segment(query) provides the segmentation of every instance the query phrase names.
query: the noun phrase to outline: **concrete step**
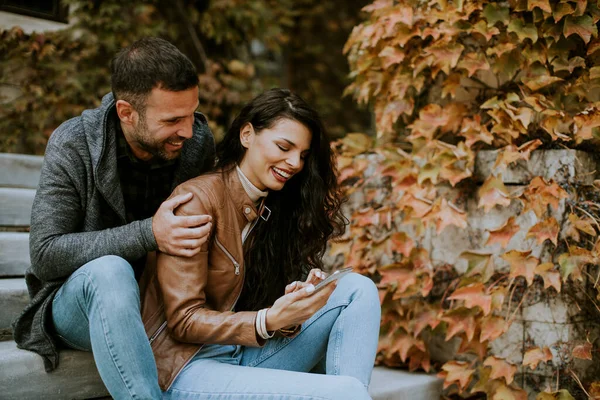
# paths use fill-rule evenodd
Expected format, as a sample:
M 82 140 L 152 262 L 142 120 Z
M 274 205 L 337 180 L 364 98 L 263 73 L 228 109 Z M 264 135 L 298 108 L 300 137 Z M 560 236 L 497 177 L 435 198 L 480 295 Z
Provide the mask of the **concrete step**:
M 12 341 L 0 342 L 0 386 L 2 390 L 1 399 L 35 400 L 42 399 L 48 400 L 71 399 L 85 399 L 96 398 L 108 395 L 96 369 L 91 353 L 72 350 L 61 351 L 59 367 L 51 373 L 45 373 L 42 357 L 34 353 L 16 348 L 16 344 Z
M 24 278 L 14 278 L 12 279 L 0 279 L 0 330 L 5 332 L 9 330 L 13 320 L 17 317 L 28 303 L 29 298 L 27 289 Z
M 31 188 L 35 189 L 38 185 L 43 158 L 39 156 L 5 153 L 0 153 L 0 186 L 9 187 Z
M 31 218 L 31 209 L 36 190 L 33 189 L 12 188 L 0 188 L 0 226 L 29 226 Z
M 29 247 L 28 243 L 29 239 L 29 234 L 24 232 L 0 232 L 0 278 L 23 276 L 26 269 L 30 266 Z
M 435 376 L 424 373 L 414 373 L 403 370 L 391 369 L 383 367 L 375 367 L 373 372 L 369 389 L 369 393 L 373 400 L 425 400 L 440 399 L 442 392 L 442 388 L 443 380 Z

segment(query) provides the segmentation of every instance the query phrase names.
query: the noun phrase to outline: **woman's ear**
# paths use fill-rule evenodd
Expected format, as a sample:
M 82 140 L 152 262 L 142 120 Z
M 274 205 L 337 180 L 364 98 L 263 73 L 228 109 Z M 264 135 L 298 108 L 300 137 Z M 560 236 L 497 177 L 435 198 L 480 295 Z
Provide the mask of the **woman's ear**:
M 255 134 L 254 129 L 251 123 L 245 123 L 240 130 L 240 139 L 241 143 L 244 148 L 249 148 L 251 142 Z

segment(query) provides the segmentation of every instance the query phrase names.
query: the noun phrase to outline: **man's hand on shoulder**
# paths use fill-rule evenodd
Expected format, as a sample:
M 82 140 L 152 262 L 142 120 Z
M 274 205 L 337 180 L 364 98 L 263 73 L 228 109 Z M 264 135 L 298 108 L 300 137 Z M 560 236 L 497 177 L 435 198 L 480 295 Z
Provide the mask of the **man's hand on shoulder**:
M 192 192 L 186 194 L 178 195 L 163 202 L 152 219 L 152 227 L 159 251 L 176 256 L 191 257 L 197 254 L 201 250 L 201 246 L 207 241 L 212 225 L 211 221 L 212 217 L 208 215 L 201 215 L 179 216 L 175 215 L 174 211 L 178 206 L 191 200 L 193 196 Z

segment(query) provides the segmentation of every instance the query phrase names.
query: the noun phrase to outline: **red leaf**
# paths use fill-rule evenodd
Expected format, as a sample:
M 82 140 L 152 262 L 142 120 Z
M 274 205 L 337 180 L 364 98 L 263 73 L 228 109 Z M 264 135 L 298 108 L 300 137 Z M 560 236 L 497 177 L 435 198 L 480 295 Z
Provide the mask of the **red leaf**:
M 481 328 L 480 341 L 482 342 L 487 340 L 492 341 L 504 334 L 508 328 L 507 322 L 502 318 L 494 316 L 489 316 L 481 320 Z
M 588 360 L 592 360 L 592 345 L 589 341 L 584 344 L 575 346 L 573 349 L 572 354 L 574 358 L 576 358 Z
M 447 298 L 451 300 L 463 300 L 466 308 L 473 308 L 476 306 L 480 307 L 486 316 L 490 313 L 492 304 L 492 296 L 486 293 L 485 287 L 481 282 L 467 286 L 456 289 L 452 295 Z
M 472 376 L 475 371 L 476 370 L 468 368 L 469 363 L 460 361 L 450 361 L 445 363 L 442 367 L 442 371 L 438 373 L 438 377 L 444 378 L 444 382 L 443 386 L 445 390 L 448 387 L 453 384 L 457 384 L 461 391 L 465 389 L 469 384 L 472 378 Z
M 482 365 L 491 367 L 490 379 L 495 379 L 504 378 L 506 383 L 508 384 L 512 383 L 514 379 L 514 375 L 517 371 L 517 366 L 507 362 L 504 359 L 493 356 L 489 356 Z

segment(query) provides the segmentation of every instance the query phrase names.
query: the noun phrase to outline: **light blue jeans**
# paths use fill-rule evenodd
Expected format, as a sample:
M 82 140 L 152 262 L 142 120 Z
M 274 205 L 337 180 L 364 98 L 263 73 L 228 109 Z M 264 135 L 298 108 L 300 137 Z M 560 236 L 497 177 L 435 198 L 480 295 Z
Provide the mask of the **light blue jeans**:
M 57 293 L 53 303 L 53 315 L 56 331 L 66 344 L 77 349 L 92 351 L 102 379 L 114 399 L 233 399 L 237 400 L 264 399 L 358 399 L 369 399 L 367 391 L 376 352 L 379 326 L 380 310 L 376 287 L 369 279 L 353 273 L 340 280 L 328 303 L 304 324 L 300 333 L 294 339 L 284 338 L 272 339 L 262 348 L 227 345 L 205 345 L 180 373 L 169 390 L 161 394 L 157 384 L 157 371 L 140 316 L 139 290 L 131 268 L 125 260 L 114 256 L 106 256 L 90 262 L 76 271 Z M 316 371 L 327 374 L 308 373 Z

